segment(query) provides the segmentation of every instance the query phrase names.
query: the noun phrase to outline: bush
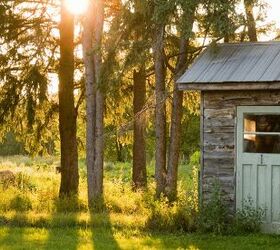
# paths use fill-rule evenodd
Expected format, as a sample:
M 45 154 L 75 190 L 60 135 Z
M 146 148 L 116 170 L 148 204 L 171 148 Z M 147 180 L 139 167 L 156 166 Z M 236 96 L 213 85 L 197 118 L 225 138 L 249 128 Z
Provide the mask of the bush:
M 14 210 L 18 212 L 22 212 L 27 211 L 32 209 L 32 203 L 28 196 L 27 196 L 23 194 L 17 194 L 10 202 L 10 209 Z
M 167 199 L 168 198 L 162 197 L 161 198 L 150 203 L 150 213 L 147 220 L 146 224 L 146 228 L 148 229 L 161 231 L 174 232 L 178 231 L 191 232 L 195 231 L 196 227 L 196 212 L 190 208 L 186 200 L 179 200 L 170 204 Z
M 261 228 L 261 222 L 264 215 L 265 210 L 261 208 L 254 208 L 252 200 L 251 199 L 243 201 L 243 208 L 239 210 L 238 209 L 233 217 L 232 214 L 222 201 L 221 193 L 220 188 L 218 182 L 214 182 L 213 192 L 211 198 L 206 204 L 202 206 L 199 215 L 198 223 L 198 227 L 199 231 L 203 233 L 226 234 L 244 234 L 255 233 L 260 232 Z
M 211 232 L 215 234 L 223 234 L 227 233 L 227 227 L 229 223 L 229 212 L 226 207 L 224 203 L 222 202 L 221 195 L 220 187 L 218 183 L 219 182 L 214 182 L 213 191 L 213 192 L 210 199 L 207 203 L 202 205 L 199 216 L 198 223 L 198 227 L 199 231 L 203 233 L 207 233 Z
M 28 175 L 22 172 L 20 172 L 16 174 L 16 186 L 19 190 L 24 191 L 36 191 L 36 186 L 33 182 L 31 177 Z
M 196 151 L 190 156 L 190 160 L 188 164 L 188 165 L 193 166 L 200 166 L 200 151 Z
M 237 209 L 236 215 L 234 219 L 233 229 L 233 233 L 243 234 L 252 233 L 256 233 L 260 232 L 262 219 L 263 218 L 265 214 L 265 210 L 262 208 L 254 208 L 253 203 L 254 202 L 250 199 L 243 201 L 243 208 L 238 210 Z
M 67 213 L 72 212 L 77 212 L 88 211 L 87 207 L 88 206 L 78 199 L 76 195 L 72 195 L 74 196 L 68 197 L 58 198 L 55 203 L 57 212 Z
M 164 231 L 171 232 L 181 231 L 188 232 L 194 232 L 197 228 L 198 203 L 197 196 L 197 186 L 194 182 L 193 185 L 187 189 L 179 182 L 178 188 L 177 200 L 173 202 L 168 201 L 167 197 L 161 195 L 160 199 L 155 200 L 152 194 L 153 192 L 149 195 L 145 195 L 144 205 L 146 204 L 148 212 L 148 216 L 146 224 L 146 228 L 154 230 Z M 192 173 L 192 178 L 196 178 L 194 177 L 197 176 L 197 167 L 194 167 Z

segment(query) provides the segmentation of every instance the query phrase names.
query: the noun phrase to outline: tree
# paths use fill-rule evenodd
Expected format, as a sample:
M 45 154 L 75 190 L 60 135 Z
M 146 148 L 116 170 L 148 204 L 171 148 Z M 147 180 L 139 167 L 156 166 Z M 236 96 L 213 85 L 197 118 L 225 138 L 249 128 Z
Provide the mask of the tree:
M 174 72 L 175 77 L 174 78 L 173 96 L 172 103 L 171 125 L 170 130 L 170 141 L 168 155 L 167 176 L 166 187 L 165 192 L 170 201 L 176 199 L 177 193 L 177 179 L 178 173 L 179 157 L 181 138 L 181 125 L 183 106 L 183 92 L 178 90 L 176 82 L 179 78 L 184 72 L 188 65 L 188 60 L 187 56 L 194 20 L 194 16 L 195 10 L 197 6 L 196 3 L 186 3 L 182 17 L 184 25 L 181 28 L 181 33 L 179 49 L 179 54 Z
M 146 117 L 144 109 L 146 98 L 146 78 L 144 66 L 140 67 L 139 71 L 134 70 L 133 75 L 133 107 L 134 119 L 133 124 L 134 122 L 133 137 L 133 167 L 132 176 L 133 188 L 137 189 L 145 187 L 147 183 L 146 164 L 146 156 L 145 139 L 146 121 Z
M 2 26 L 3 30 L 1 38 L 3 43 L 8 48 L 2 55 L 1 74 L 3 87 L 1 91 L 1 112 L 0 116 L 4 123 L 13 120 L 13 127 L 21 130 L 21 137 L 25 142 L 25 149 L 32 154 L 45 154 L 48 143 L 56 139 L 57 134 L 55 128 L 57 115 L 59 111 L 59 125 L 61 140 L 61 177 L 60 196 L 69 195 L 78 191 L 78 169 L 76 133 L 76 116 L 77 110 L 74 106 L 74 85 L 73 81 L 74 61 L 73 51 L 74 47 L 74 36 L 73 31 L 74 27 L 73 16 L 66 11 L 64 0 L 55 2 L 46 0 L 35 4 L 31 1 L 8 1 L 1 5 Z M 49 74 L 57 74 L 58 70 L 60 83 L 59 90 L 59 109 L 56 96 L 48 94 Z M 61 9 L 60 40 L 53 34 L 53 30 L 57 30 L 58 24 L 50 17 L 50 13 L 59 13 L 59 3 L 61 3 Z M 59 70 L 57 63 L 59 55 L 59 46 L 61 54 Z
M 103 152 L 104 148 L 103 135 L 103 123 L 104 101 L 104 95 L 102 85 L 100 87 L 101 79 L 102 56 L 101 51 L 103 30 L 104 18 L 104 1 L 100 0 L 94 1 L 90 1 L 84 24 L 83 47 L 85 69 L 86 93 L 86 114 L 87 118 L 86 137 L 86 153 L 87 161 L 88 183 L 88 194 L 89 206 L 91 206 L 94 200 L 101 197 L 103 190 Z
M 155 156 L 156 164 L 155 168 L 156 190 L 156 194 L 158 198 L 164 191 L 166 179 L 166 98 L 165 79 L 166 69 L 164 61 L 164 56 L 163 52 L 164 46 L 165 23 L 157 23 L 155 30 L 155 36 L 153 49 L 155 69 L 155 92 L 156 96 L 155 119 L 155 129 L 156 137 L 155 152 L 156 150 Z
M 79 178 L 78 167 L 78 154 L 77 150 L 76 125 L 76 113 L 74 101 L 74 16 L 66 9 L 66 1 L 62 0 L 61 7 L 60 39 L 60 58 L 59 81 L 59 126 L 61 146 L 61 175 L 60 196 L 67 196 L 78 193 Z
M 252 42 L 257 42 L 257 37 L 256 24 L 253 13 L 254 2 L 256 2 L 253 0 L 244 0 L 245 12 L 246 14 L 247 24 L 249 40 Z
M 0 15 L 2 20 L 0 24 L 1 36 L 1 40 L 0 91 L 0 125 L 2 125 L 1 132 L 5 133 L 6 130 L 12 129 L 20 140 L 24 142 L 26 151 L 32 154 L 41 153 L 45 153 L 45 145 L 46 141 L 55 139 L 56 135 L 50 133 L 56 131 L 53 125 L 53 119 L 58 109 L 56 101 L 48 95 L 48 74 L 56 70 L 57 43 L 55 38 L 51 34 L 56 26 L 54 21 L 50 19 L 48 14 L 49 6 L 47 1 L 35 5 L 27 1 L 5 1 L 0 3 Z
M 133 160 L 132 177 L 133 187 L 136 189 L 145 187 L 147 183 L 146 168 L 146 147 L 145 142 L 146 120 L 146 115 L 144 109 L 145 104 L 146 100 L 146 68 L 145 56 L 143 56 L 141 60 L 135 64 L 138 66 L 133 71 L 133 112 L 134 116 L 133 125 Z M 133 15 L 134 19 L 138 21 L 138 23 L 134 23 L 135 26 L 134 31 L 133 43 L 136 47 L 140 44 L 144 42 L 144 40 L 146 29 L 145 11 L 146 1 L 139 0 L 135 0 L 134 5 L 135 11 Z M 143 51 L 138 51 L 140 55 L 145 55 L 145 50 Z

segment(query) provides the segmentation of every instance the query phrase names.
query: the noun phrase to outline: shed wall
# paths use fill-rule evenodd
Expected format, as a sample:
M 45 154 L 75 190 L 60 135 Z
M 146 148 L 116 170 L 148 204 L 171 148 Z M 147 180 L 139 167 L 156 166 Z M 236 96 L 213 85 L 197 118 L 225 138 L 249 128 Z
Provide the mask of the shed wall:
M 211 197 L 211 193 L 213 190 L 213 183 L 218 180 L 223 196 L 223 199 L 228 205 L 231 210 L 235 209 L 235 136 L 236 106 L 273 105 L 280 105 L 280 90 L 273 90 L 271 91 L 206 91 L 202 93 L 202 100 L 201 104 L 203 105 L 202 116 L 202 125 L 203 131 L 201 140 L 202 142 L 202 167 L 201 178 L 202 198 L 205 202 Z

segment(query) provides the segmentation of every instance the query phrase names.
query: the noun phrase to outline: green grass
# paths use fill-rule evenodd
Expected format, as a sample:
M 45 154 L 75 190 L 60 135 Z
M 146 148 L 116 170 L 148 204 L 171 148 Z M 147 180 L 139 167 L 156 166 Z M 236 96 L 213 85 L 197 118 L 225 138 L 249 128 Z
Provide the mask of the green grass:
M 150 233 L 142 233 L 131 231 L 111 230 L 103 227 L 99 228 L 86 229 L 72 228 L 52 228 L 54 229 L 34 228 L 0 227 L 0 245 L 1 249 L 16 249 L 20 250 L 29 249 L 91 249 L 188 249 L 192 250 L 203 249 L 249 249 L 279 249 L 279 237 L 275 236 L 260 235 L 242 236 L 237 236 L 233 237 L 190 234 Z
M 16 183 L 9 186 L 0 186 L 0 249 L 120 249 L 252 249 L 279 249 L 280 238 L 276 236 L 260 235 L 238 236 L 221 236 L 190 234 L 195 224 L 197 205 L 197 184 L 194 178 L 197 174 L 197 168 L 185 165 L 180 166 L 179 173 L 179 201 L 170 206 L 164 198 L 159 201 L 154 201 L 154 191 L 155 193 L 152 162 L 148 168 L 149 187 L 143 192 L 133 192 L 131 188 L 131 163 L 105 163 L 104 196 L 104 208 L 98 213 L 90 214 L 87 208 L 87 199 L 85 163 L 81 159 L 79 163 L 80 171 L 80 190 L 78 200 L 58 200 L 57 196 L 59 187 L 59 174 L 55 173 L 55 168 L 59 163 L 58 158 L 53 157 L 45 158 L 38 157 L 34 158 L 16 156 L 12 157 L 0 158 L 0 170 L 8 169 L 16 173 Z

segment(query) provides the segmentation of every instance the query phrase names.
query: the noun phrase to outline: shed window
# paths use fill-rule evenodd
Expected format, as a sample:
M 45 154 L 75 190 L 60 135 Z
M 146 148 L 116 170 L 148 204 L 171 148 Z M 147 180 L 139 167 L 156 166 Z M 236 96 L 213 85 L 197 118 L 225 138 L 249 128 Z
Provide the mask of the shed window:
M 280 153 L 280 115 L 264 114 L 244 114 L 244 129 L 243 133 L 244 137 L 243 144 L 243 148 L 245 153 Z

